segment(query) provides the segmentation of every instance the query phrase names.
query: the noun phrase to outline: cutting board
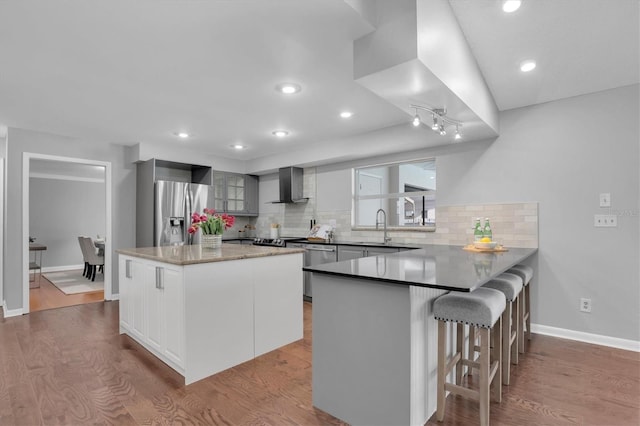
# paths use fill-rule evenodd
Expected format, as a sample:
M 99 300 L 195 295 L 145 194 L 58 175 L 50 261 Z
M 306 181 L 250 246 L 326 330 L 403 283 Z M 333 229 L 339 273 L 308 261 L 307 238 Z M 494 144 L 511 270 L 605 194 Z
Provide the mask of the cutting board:
M 477 248 L 473 245 L 470 244 L 463 247 L 464 250 L 479 253 L 493 253 L 506 252 L 509 250 L 498 244 L 495 248 L 491 249 L 487 249 Z
M 314 225 L 307 236 L 307 240 L 325 240 L 329 239 L 330 232 L 332 231 L 332 227 L 328 225 Z

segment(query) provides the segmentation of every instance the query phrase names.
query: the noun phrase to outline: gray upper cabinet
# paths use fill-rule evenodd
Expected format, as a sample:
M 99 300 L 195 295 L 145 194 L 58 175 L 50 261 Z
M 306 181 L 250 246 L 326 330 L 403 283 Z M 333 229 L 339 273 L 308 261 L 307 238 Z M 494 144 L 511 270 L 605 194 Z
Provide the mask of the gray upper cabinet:
M 225 172 L 213 171 L 214 200 L 214 204 L 213 208 L 218 212 L 223 212 L 240 216 L 258 216 L 258 177 L 256 176 Z

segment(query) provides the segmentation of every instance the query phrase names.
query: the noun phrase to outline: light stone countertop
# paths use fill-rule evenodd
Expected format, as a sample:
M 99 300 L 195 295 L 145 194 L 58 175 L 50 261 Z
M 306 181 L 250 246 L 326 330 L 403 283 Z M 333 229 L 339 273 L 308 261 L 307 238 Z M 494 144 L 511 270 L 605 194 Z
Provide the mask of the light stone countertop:
M 221 249 L 205 249 L 198 245 L 172 246 L 153 247 L 122 249 L 117 249 L 115 253 L 161 262 L 178 265 L 187 265 L 244 259 L 300 253 L 304 253 L 304 249 L 294 248 L 283 248 L 263 246 L 228 244 L 223 243 Z

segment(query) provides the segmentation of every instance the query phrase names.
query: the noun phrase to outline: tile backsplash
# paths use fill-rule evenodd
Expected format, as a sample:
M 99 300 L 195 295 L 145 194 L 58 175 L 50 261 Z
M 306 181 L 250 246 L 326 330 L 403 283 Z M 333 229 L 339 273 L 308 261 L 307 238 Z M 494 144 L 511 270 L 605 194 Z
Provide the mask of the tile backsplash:
M 480 217 L 483 225 L 486 217 L 490 219 L 494 240 L 506 247 L 515 247 L 538 248 L 538 202 L 528 202 L 526 203 L 512 203 L 446 206 L 436 206 L 436 228 L 435 232 L 415 231 L 388 231 L 388 236 L 392 237 L 392 242 L 423 244 L 464 245 L 473 242 L 473 230 L 475 218 Z M 335 239 L 341 241 L 356 241 L 377 242 L 383 239 L 382 230 L 368 229 L 352 229 L 351 210 L 335 211 L 317 211 L 315 198 L 311 197 L 307 203 L 297 204 L 281 204 L 277 213 L 261 214 L 255 221 L 258 236 L 269 237 L 269 228 L 271 223 L 279 223 L 281 227 L 280 236 L 307 236 L 311 219 L 315 219 L 317 224 L 329 224 L 330 220 L 336 220 Z M 304 174 L 304 194 L 316 194 L 316 177 L 314 168 L 306 168 Z
M 514 203 L 436 207 L 436 228 L 435 232 L 415 231 L 397 231 L 389 230 L 388 234 L 394 242 L 424 244 L 464 245 L 473 241 L 473 228 L 476 217 L 481 217 L 484 225 L 484 218 L 489 216 L 493 233 L 493 239 L 506 247 L 521 247 L 534 248 L 538 247 L 538 203 Z M 306 205 L 286 205 L 281 213 L 261 216 L 257 220 L 258 230 L 267 229 L 270 223 L 275 222 L 282 224 L 281 236 L 305 236 L 309 229 L 309 221 L 312 217 L 319 223 L 328 224 L 330 220 L 336 220 L 335 240 L 378 242 L 382 240 L 382 230 L 355 230 L 351 228 L 351 211 L 318 211 L 314 213 L 308 202 Z

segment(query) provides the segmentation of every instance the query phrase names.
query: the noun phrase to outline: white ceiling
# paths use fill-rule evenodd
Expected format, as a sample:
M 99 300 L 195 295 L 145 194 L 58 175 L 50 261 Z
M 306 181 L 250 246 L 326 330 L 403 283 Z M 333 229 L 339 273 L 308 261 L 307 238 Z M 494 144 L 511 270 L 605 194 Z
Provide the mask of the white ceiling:
M 103 1 L 53 0 L 42 2 L 7 0 L 0 2 L 0 125 L 30 129 L 96 141 L 132 145 L 140 142 L 185 148 L 245 160 L 321 146 L 329 140 L 347 140 L 354 135 L 409 122 L 409 115 L 353 81 L 353 41 L 375 29 L 343 0 L 184 1 L 118 0 Z M 638 0 L 525 0 L 517 14 L 505 17 L 498 0 L 449 0 L 500 110 L 634 83 L 638 83 Z M 275 84 L 294 81 L 303 87 L 301 94 L 285 97 L 274 90 Z M 520 60 L 529 56 L 538 60 L 538 69 L 523 77 L 516 68 Z M 178 141 L 172 132 L 189 131 L 196 135 L 187 142 Z M 279 141 L 270 134 L 281 127 L 292 132 L 289 137 Z M 338 112 L 347 109 L 356 113 L 350 120 L 341 119 Z M 241 152 L 230 149 L 235 142 L 249 146 Z M 377 153 L 365 148 L 362 155 L 373 156 Z
M 639 20 L 640 9 L 638 0 L 523 0 L 520 9 L 510 14 L 504 13 L 501 8 L 502 0 L 449 0 L 499 109 L 506 110 L 638 83 L 640 79 L 639 58 L 640 25 Z M 526 59 L 534 59 L 538 64 L 532 73 L 520 73 L 519 64 Z

